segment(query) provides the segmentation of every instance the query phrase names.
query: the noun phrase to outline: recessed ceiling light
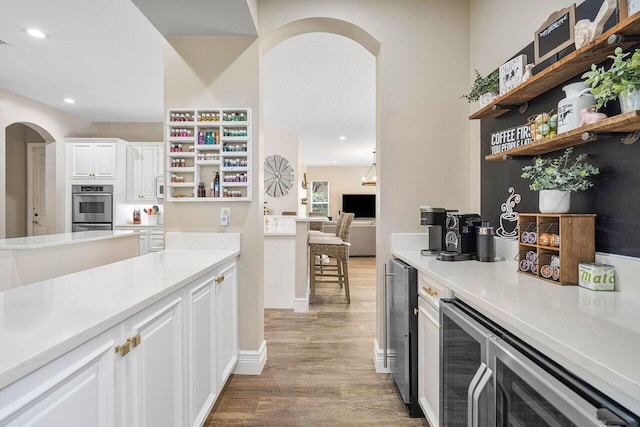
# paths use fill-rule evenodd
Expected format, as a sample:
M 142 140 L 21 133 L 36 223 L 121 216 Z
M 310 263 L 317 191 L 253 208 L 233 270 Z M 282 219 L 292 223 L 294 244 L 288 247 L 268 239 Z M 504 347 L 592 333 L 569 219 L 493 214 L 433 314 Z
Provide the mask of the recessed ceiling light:
M 346 140 L 346 136 L 341 136 L 340 135 L 339 140 L 344 141 Z
M 65 102 L 69 104 L 75 104 L 76 101 L 74 99 L 70 98 L 65 98 L 64 101 Z
M 29 28 L 25 30 L 28 34 L 36 38 L 46 38 L 47 36 L 45 33 L 37 29 L 33 28 Z

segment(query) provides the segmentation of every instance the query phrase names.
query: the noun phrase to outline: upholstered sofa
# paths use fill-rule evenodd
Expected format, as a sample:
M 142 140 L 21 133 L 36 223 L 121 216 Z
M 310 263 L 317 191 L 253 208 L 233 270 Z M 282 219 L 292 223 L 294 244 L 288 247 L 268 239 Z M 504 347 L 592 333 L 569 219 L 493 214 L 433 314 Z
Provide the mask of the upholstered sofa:
M 350 256 L 376 256 L 376 229 L 375 220 L 360 220 L 356 219 L 352 222 L 350 240 L 351 245 L 349 251 Z M 336 223 L 335 221 L 331 221 L 323 223 L 323 232 L 335 233 Z

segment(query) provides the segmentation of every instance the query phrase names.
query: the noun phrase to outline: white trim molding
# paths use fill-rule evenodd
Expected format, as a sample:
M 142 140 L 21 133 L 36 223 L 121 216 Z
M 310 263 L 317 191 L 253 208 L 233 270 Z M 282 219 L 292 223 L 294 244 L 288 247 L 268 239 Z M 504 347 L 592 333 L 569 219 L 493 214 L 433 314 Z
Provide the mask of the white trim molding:
M 374 341 L 373 355 L 374 365 L 377 373 L 390 373 L 389 364 L 385 369 L 384 364 L 384 351 L 379 346 L 376 338 Z
M 260 375 L 267 361 L 267 347 L 266 342 L 264 340 L 257 351 L 249 350 L 239 350 L 237 363 L 233 371 L 234 374 L 245 375 Z
M 309 303 L 308 296 L 305 298 L 294 298 L 293 305 L 293 311 L 297 313 L 305 313 L 309 311 Z

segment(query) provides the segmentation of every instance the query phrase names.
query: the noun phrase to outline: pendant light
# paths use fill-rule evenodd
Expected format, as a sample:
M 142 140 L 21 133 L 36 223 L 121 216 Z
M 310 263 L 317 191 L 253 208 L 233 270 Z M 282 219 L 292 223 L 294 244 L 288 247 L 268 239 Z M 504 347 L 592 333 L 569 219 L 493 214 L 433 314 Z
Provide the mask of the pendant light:
M 376 152 L 377 151 L 373 150 L 373 156 L 374 158 L 373 163 L 369 168 L 365 175 L 363 176 L 362 181 L 362 186 L 376 186 Z M 373 172 L 370 178 L 370 175 L 373 170 Z

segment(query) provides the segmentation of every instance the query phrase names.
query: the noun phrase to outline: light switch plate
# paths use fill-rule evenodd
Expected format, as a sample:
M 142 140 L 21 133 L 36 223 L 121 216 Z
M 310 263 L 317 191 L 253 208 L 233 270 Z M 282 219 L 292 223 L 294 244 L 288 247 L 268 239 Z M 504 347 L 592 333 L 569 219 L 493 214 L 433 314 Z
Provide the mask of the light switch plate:
M 223 226 L 227 226 L 230 224 L 230 220 L 231 208 L 229 207 L 222 207 L 221 210 L 221 225 Z

